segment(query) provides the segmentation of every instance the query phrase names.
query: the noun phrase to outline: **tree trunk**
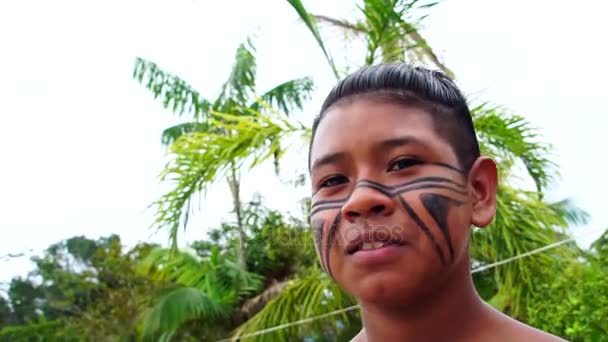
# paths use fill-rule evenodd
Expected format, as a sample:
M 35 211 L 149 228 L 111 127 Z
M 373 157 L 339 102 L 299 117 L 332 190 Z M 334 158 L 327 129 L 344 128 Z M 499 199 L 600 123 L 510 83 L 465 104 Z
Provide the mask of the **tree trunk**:
M 246 269 L 245 244 L 245 235 L 243 223 L 242 210 L 240 195 L 240 182 L 238 174 L 238 171 L 233 163 L 231 163 L 231 171 L 228 177 L 228 183 L 231 191 L 233 202 L 233 207 L 236 217 L 237 221 L 238 237 L 238 256 L 240 265 L 244 271 Z

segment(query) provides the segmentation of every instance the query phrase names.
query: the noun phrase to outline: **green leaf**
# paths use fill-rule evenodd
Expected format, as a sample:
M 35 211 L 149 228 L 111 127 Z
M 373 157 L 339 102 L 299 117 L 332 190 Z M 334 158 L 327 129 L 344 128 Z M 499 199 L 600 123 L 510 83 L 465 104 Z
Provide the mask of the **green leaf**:
M 215 129 L 207 122 L 189 122 L 187 123 L 179 124 L 168 128 L 164 130 L 161 136 L 161 144 L 164 146 L 168 146 L 175 142 L 178 138 L 184 135 L 194 132 L 205 132 Z
M 355 304 L 354 298 L 346 293 L 327 275 L 315 267 L 309 270 L 305 276 L 299 277 L 289 282 L 276 297 L 269 301 L 261 311 L 238 328 L 233 335 L 234 339 L 262 330 L 316 316 L 336 310 L 345 308 Z M 336 334 L 340 331 L 337 323 L 338 319 L 344 324 L 352 324 L 357 325 L 359 319 L 358 312 L 345 312 L 330 319 L 315 320 L 306 324 L 295 325 L 263 334 L 246 338 L 255 341 L 279 341 L 301 339 L 312 334 L 316 331 L 326 334 L 331 333 Z
M 336 78 L 338 79 L 340 78 L 338 70 L 331 56 L 326 48 L 323 40 L 321 36 L 315 19 L 306 9 L 301 0 L 286 0 L 294 9 L 298 14 L 302 20 L 306 25 L 313 36 L 317 42 L 330 66 Z
M 248 101 L 254 97 L 256 86 L 256 80 L 257 66 L 255 54 L 255 48 L 250 38 L 245 43 L 241 44 L 237 49 L 234 63 L 227 81 L 222 85 L 220 94 L 214 103 L 213 107 L 215 111 L 232 111 L 237 107 L 246 107 Z
M 184 324 L 194 319 L 202 319 L 211 320 L 226 319 L 230 312 L 215 300 L 196 288 L 181 287 L 169 289 L 157 300 L 153 307 L 144 312 L 142 319 L 145 323 L 143 332 L 144 338 L 150 338 L 158 332 L 162 332 L 163 339 L 171 336 Z
M 302 110 L 305 102 L 310 99 L 311 94 L 313 90 L 313 83 L 311 78 L 305 77 L 306 78 L 295 79 L 282 83 L 262 95 L 261 96 L 261 100 L 271 106 L 288 115 L 295 109 Z M 257 111 L 262 109 L 259 102 L 256 102 L 251 108 L 252 110 Z
M 471 112 L 482 150 L 503 162 L 513 162 L 518 159 L 523 163 L 528 173 L 536 184 L 537 189 L 540 193 L 557 177 L 557 167 L 547 156 L 551 149 L 550 145 L 540 142 L 538 132 L 521 116 L 511 114 L 503 108 L 496 106 L 490 106 L 487 102 L 472 108 Z
M 177 76 L 162 70 L 157 64 L 138 57 L 135 62 L 133 78 L 153 93 L 155 99 L 161 98 L 164 108 L 169 109 L 174 113 L 180 115 L 187 114 L 191 116 L 195 119 L 203 118 L 207 116 L 211 108 L 211 104 L 195 90 L 192 86 L 182 79 Z
M 230 132 L 230 136 L 216 131 L 200 132 L 192 132 L 179 138 L 171 147 L 173 159 L 169 162 L 161 175 L 161 181 L 174 181 L 174 188 L 152 204 L 156 212 L 156 217 L 154 225 L 157 229 L 168 229 L 172 246 L 176 247 L 179 227 L 187 224 L 186 217 L 190 210 L 190 200 L 196 192 L 205 192 L 207 187 L 219 178 L 224 178 L 230 170 L 230 162 L 240 168 L 247 161 L 251 162 L 251 168 L 276 155 L 280 155 L 279 146 L 276 142 L 294 134 L 302 133 L 303 127 L 291 123 L 279 114 L 252 112 L 246 116 L 229 114 L 225 113 L 214 113 L 208 124 L 218 128 L 222 132 Z
M 169 284 L 145 311 L 141 318 L 144 330 L 144 335 L 149 337 L 161 334 L 169 336 L 179 332 L 181 328 L 190 321 L 197 320 L 209 326 L 225 322 L 235 309 L 238 302 L 247 296 L 260 290 L 262 283 L 262 277 L 256 274 L 245 271 L 227 255 L 221 255 L 218 248 L 214 247 L 208 257 L 200 257 L 184 251 L 159 248 L 154 249 L 139 265 L 139 271 L 161 282 Z

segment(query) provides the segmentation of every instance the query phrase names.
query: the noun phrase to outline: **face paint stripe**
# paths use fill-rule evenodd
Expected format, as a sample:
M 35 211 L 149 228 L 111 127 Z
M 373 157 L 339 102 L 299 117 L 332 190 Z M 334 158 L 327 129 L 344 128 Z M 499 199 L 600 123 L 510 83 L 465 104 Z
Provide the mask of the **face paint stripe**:
M 374 181 L 364 179 L 359 181 L 356 186 L 364 186 L 364 184 L 373 184 L 377 186 L 381 187 L 387 191 L 391 191 L 394 189 L 416 184 L 421 183 L 428 182 L 449 183 L 454 185 L 462 189 L 466 189 L 465 185 L 459 183 L 447 178 L 441 177 L 422 177 L 417 179 L 403 183 L 392 186 L 388 186 Z
M 456 201 L 448 197 L 436 194 L 421 194 L 420 198 L 423 205 L 435 221 L 443 234 L 449 249 L 451 258 L 453 261 L 454 255 L 453 246 L 449 230 L 448 223 L 449 206 L 452 205 L 461 206 L 463 202 Z
M 466 196 L 468 192 L 455 189 L 449 186 L 444 185 L 440 184 L 421 184 L 423 185 L 418 185 L 400 189 L 395 190 L 395 195 L 400 194 L 402 194 L 411 191 L 426 189 L 441 189 L 450 190 L 457 194 L 464 196 Z
M 331 274 L 330 257 L 330 250 L 334 240 L 339 225 L 341 220 L 341 215 L 339 211 L 338 213 L 334 219 L 329 229 L 326 246 L 325 255 L 325 266 L 328 274 L 333 277 L 332 272 Z
M 313 207 L 320 205 L 329 204 L 340 204 L 346 202 L 346 201 L 348 198 L 348 196 L 346 197 L 334 200 L 323 200 L 315 202 L 312 206 Z
M 465 191 L 466 187 L 463 185 L 446 178 L 438 177 L 424 177 L 416 180 L 392 186 L 383 185 L 383 184 L 368 180 L 361 180 L 356 184 L 355 188 L 366 187 L 375 189 L 388 196 L 392 197 L 406 190 L 410 190 L 423 189 L 423 187 L 419 188 L 414 186 L 420 183 L 431 183 L 424 186 L 428 187 L 435 186 L 439 188 L 450 189 L 454 190 L 457 193 L 465 195 Z M 449 188 L 447 185 L 439 184 L 434 185 L 433 183 L 449 183 L 460 189 Z
M 359 183 L 354 187 L 356 188 L 354 189 L 363 187 L 370 188 L 371 188 L 383 194 L 388 197 L 394 197 L 394 195 L 390 188 L 378 184 L 368 183 Z
M 402 198 L 399 196 L 399 200 L 412 219 L 416 222 L 420 229 L 422 230 L 432 243 L 443 265 L 445 265 L 445 259 L 440 247 L 430 230 L 415 212 L 413 208 Z
M 449 183 L 463 190 L 467 188 L 464 185 L 446 178 L 440 177 L 425 177 L 392 186 L 383 185 L 383 184 L 369 180 L 361 180 L 356 184 L 355 188 L 362 187 L 369 187 L 377 190 L 388 196 L 393 197 L 407 187 L 411 185 L 422 183 Z M 349 199 L 350 195 L 346 197 L 334 200 L 323 200 L 315 202 L 311 206 L 311 210 L 319 206 L 327 204 L 343 204 Z M 457 192 L 460 190 L 454 190 L 455 192 L 463 194 L 463 192 Z M 438 184 L 439 187 L 444 185 Z
M 377 186 L 374 184 L 369 184 L 366 183 L 362 184 L 358 184 L 357 188 L 371 188 L 375 190 L 380 192 L 386 196 L 391 198 L 399 194 L 403 194 L 407 192 L 412 191 L 424 189 L 441 189 L 450 190 L 457 194 L 465 196 L 468 192 L 455 189 L 453 187 L 442 184 L 432 184 L 434 183 L 426 184 L 414 184 L 397 188 L 390 188 Z
M 316 214 L 322 211 L 336 209 L 341 209 L 344 203 L 336 205 L 331 205 L 315 207 L 311 212 L 310 214 L 311 216 Z
M 459 191 L 448 186 L 443 185 L 439 184 L 421 184 L 413 187 L 403 189 L 399 189 L 399 191 L 394 191 L 390 193 L 382 191 L 372 186 L 365 186 L 379 191 L 386 196 L 390 197 L 394 197 L 399 194 L 403 195 L 405 193 L 409 191 L 421 190 L 426 189 L 440 189 L 449 190 L 464 196 L 468 193 L 461 191 Z M 313 216 L 318 213 L 323 211 L 337 209 L 341 209 L 344 205 L 344 204 L 349 198 L 332 201 L 323 201 L 326 203 L 322 203 L 313 205 L 309 216 Z M 454 199 L 450 199 L 453 201 L 460 202 Z
M 315 244 L 315 248 L 316 248 L 321 266 L 323 270 L 325 270 L 325 266 L 323 260 L 322 254 L 321 252 L 322 248 L 323 234 L 323 229 L 325 225 L 326 221 L 322 219 L 317 219 L 312 221 L 312 225 Z

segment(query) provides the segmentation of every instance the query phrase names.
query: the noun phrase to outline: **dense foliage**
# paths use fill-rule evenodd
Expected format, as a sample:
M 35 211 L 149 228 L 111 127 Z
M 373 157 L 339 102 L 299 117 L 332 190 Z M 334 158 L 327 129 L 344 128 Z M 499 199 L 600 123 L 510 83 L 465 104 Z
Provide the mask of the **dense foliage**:
M 129 249 L 123 248 L 117 236 L 92 240 L 79 236 L 50 246 L 42 256 L 33 258 L 36 267 L 27 278 L 16 277 L 11 281 L 6 297 L 0 296 L 0 341 L 74 341 L 87 340 L 132 341 L 143 340 L 215 341 L 227 336 L 244 322 L 263 319 L 269 315 L 260 315 L 269 300 L 279 301 L 276 305 L 286 307 L 287 314 L 277 319 L 284 323 L 296 320 L 302 311 L 311 316 L 319 312 L 314 299 L 329 290 L 338 298 L 326 303 L 325 311 L 344 308 L 354 304 L 313 264 L 315 256 L 308 231 L 302 222 L 265 208 L 258 203 L 247 208 L 246 212 L 251 218 L 248 233 L 250 269 L 246 274 L 240 271 L 233 246 L 237 243 L 234 226 L 225 224 L 211 232 L 208 239 L 196 242 L 176 256 L 169 257 L 169 250 L 156 246 L 141 244 Z M 608 335 L 608 282 L 608 231 L 577 259 L 560 262 L 535 278 L 539 280 L 538 292 L 531 294 L 527 301 L 528 323 L 573 341 L 604 341 Z M 295 336 L 306 336 L 316 341 L 333 340 L 348 340 L 360 327 L 357 310 L 352 311 L 264 335 L 267 340 L 282 340 Z M 475 275 L 475 283 L 484 297 L 491 297 L 496 285 L 494 278 L 483 272 Z M 298 295 L 291 297 L 275 296 L 286 288 Z M 296 277 L 298 281 L 285 281 Z

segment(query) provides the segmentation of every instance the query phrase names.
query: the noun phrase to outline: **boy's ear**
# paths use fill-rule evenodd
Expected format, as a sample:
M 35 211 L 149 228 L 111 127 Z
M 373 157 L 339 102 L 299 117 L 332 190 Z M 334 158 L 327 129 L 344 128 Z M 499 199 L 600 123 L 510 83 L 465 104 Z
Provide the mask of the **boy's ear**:
M 477 227 L 483 228 L 490 224 L 494 219 L 496 210 L 496 197 L 498 177 L 496 164 L 493 160 L 486 157 L 481 157 L 476 160 L 471 169 L 469 175 L 469 185 L 472 190 L 471 194 L 472 216 L 472 224 Z

